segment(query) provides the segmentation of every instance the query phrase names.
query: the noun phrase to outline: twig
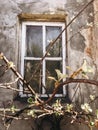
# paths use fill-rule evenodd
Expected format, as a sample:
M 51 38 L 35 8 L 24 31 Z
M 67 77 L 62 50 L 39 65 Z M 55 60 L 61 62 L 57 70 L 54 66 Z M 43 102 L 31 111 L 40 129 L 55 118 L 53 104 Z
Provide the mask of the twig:
M 42 64 L 42 62 L 48 54 L 51 49 L 51 48 L 61 36 L 63 32 L 67 30 L 67 28 L 74 22 L 72 21 L 76 21 L 75 20 L 88 6 L 95 0 L 92 0 L 86 4 L 79 12 L 66 26 L 62 31 L 53 42 L 50 42 L 49 47 L 48 45 L 47 51 L 43 57 L 42 58 L 39 64 L 36 68 L 36 69 L 29 80 L 27 82 L 29 83 L 38 70 Z
M 9 108 L 0 108 L 0 112 L 5 111 L 6 112 L 10 112 L 12 110 Z M 15 109 L 15 111 L 19 111 L 21 109 Z
M 37 100 L 40 102 L 37 104 L 33 104 L 24 108 L 19 111 L 9 119 L 6 121 L 9 122 L 9 120 L 11 124 L 11 121 L 14 119 L 12 118 L 20 117 L 18 116 L 26 110 L 31 109 L 31 107 L 35 106 L 39 106 L 39 107 L 44 105 L 50 102 L 53 98 L 58 90 L 58 88 L 59 88 L 63 86 L 64 85 L 71 83 L 87 83 L 95 85 L 98 85 L 98 81 L 85 79 L 67 79 L 65 82 L 61 83 L 57 86 L 57 88 L 55 88 L 53 92 L 51 98 L 50 96 L 48 100 L 44 102 L 38 97 L 37 96 Z M 78 16 L 91 4 L 94 0 L 92 0 L 84 6 L 82 10 L 81 8 L 81 12 L 80 10 L 79 12 L 67 25 L 58 36 L 54 41 L 50 43 L 46 53 L 42 58 L 39 65 L 38 65 L 31 78 L 33 78 L 33 77 L 41 65 L 42 61 L 44 60 L 51 48 L 51 45 L 52 47 L 61 36 L 63 32 L 67 29 Z M 26 85 L 29 90 L 30 90 L 32 94 L 36 96 L 36 93 L 26 81 L 17 71 L 13 66 L 10 66 L 10 68 L 19 79 L 22 83 Z M 1 56 L 2 54 L 2 58 L 7 65 L 9 65 L 9 62 L 7 58 L 1 53 L 0 54 Z M 29 82 L 31 79 L 28 81 Z M 45 109 L 44 107 L 43 109 Z M 5 117 L 5 114 L 4 115 Z
M 21 119 L 20 117 L 14 117 L 9 115 L 3 114 L 0 113 L 0 117 L 1 116 L 5 118 L 12 118 L 16 120 Z
M 38 116 L 37 118 L 40 118 L 44 116 L 53 114 L 53 112 L 49 113 L 44 113 Z
M 14 74 L 18 77 L 21 82 L 26 85 L 26 87 L 32 92 L 30 93 L 36 96 L 36 93 L 33 89 L 26 81 L 25 79 L 24 81 L 24 79 L 15 68 L 14 66 L 10 66 L 10 68 Z M 8 66 L 10 64 L 9 60 L 2 54 L 4 53 L 0 53 L 0 58 L 2 55 L 2 59 Z M 43 102 L 38 96 L 36 97 L 39 102 L 42 103 Z
M 4 83 L 0 84 L 0 88 L 9 89 L 15 91 L 19 91 L 17 92 L 23 91 L 18 89 L 17 89 L 10 86 L 11 85 L 15 83 L 20 79 L 18 77 L 15 81 L 8 83 Z
M 73 102 L 75 96 L 78 90 L 80 83 L 77 83 L 76 88 L 76 89 L 71 100 Z
M 6 86 L 11 85 L 15 83 L 20 79 L 18 78 L 16 79 L 14 79 L 16 80 L 9 83 L 4 83 L 0 84 L 0 86 Z
M 4 85 L 0 85 L 0 88 L 8 89 L 19 92 L 23 92 L 24 91 L 14 88 L 13 89 L 10 85 L 4 86 Z M 26 92 L 26 91 L 25 90 L 25 92 Z
M 54 90 L 51 96 L 48 100 L 43 103 L 46 104 L 52 100 L 60 87 L 63 87 L 61 86 L 66 85 L 70 83 L 86 83 L 98 86 L 98 81 L 87 79 L 69 79 L 71 78 L 67 79 L 67 80 L 63 82 L 58 84 L 58 85 Z

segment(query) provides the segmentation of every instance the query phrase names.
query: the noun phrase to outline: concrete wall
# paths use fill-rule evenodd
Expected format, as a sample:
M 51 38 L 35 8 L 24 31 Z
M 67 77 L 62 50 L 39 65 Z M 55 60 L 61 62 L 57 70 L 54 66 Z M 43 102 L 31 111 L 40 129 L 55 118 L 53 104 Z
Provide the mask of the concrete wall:
M 17 67 L 19 67 L 19 58 L 20 54 L 19 49 L 20 51 L 19 21 L 18 15 L 22 13 L 35 14 L 37 13 L 42 14 L 67 14 L 67 24 L 81 9 L 86 3 L 90 1 L 91 0 L 48 0 L 50 1 L 44 0 L 0 0 L 0 52 L 3 52 L 7 57 L 9 60 L 14 62 Z M 96 24 L 98 20 L 98 15 L 93 15 L 98 11 L 97 4 L 98 6 L 98 1 L 96 0 L 95 0 L 94 4 L 91 4 L 76 20 L 72 23 L 68 29 L 68 65 L 74 70 L 76 70 L 82 64 L 84 56 L 86 58 L 89 64 L 93 67 L 95 72 L 97 72 L 90 76 L 92 77 L 91 78 L 97 79 L 98 71 L 98 50 L 97 52 L 98 44 L 98 40 L 97 36 L 98 32 L 98 24 Z M 0 89 L 0 106 L 2 107 L 3 102 L 5 103 L 9 101 L 11 104 L 13 101 L 13 97 L 15 97 L 15 93 L 9 90 Z M 26 125 L 25 121 L 20 121 L 22 122 L 17 121 L 16 123 L 13 123 L 11 130 L 21 129 L 22 130 L 27 130 L 25 129 L 31 130 L 32 128 L 32 123 L 26 121 L 27 123 Z M 87 86 L 80 90 L 83 95 L 83 100 L 86 100 L 88 96 L 88 93 L 92 92 L 92 94 L 96 94 L 97 89 L 93 86 L 89 88 L 89 84 L 87 88 Z M 6 82 L 14 80 L 14 77 L 11 72 L 6 72 L 8 73 L 4 78 L 0 78 L 0 82 Z M 68 88 L 70 89 L 68 90 L 70 98 L 72 98 L 75 90 L 75 85 L 71 85 L 73 86 Z M 79 129 L 79 126 L 77 129 L 75 125 L 74 126 L 70 126 L 69 130 Z M 64 127 L 66 126 L 62 125 L 62 130 L 66 129 Z M 76 98 L 74 98 L 78 100 L 79 98 L 78 99 L 79 93 Z M 1 130 L 3 130 L 3 128 L 0 129 Z M 21 107 L 20 103 L 19 104 Z

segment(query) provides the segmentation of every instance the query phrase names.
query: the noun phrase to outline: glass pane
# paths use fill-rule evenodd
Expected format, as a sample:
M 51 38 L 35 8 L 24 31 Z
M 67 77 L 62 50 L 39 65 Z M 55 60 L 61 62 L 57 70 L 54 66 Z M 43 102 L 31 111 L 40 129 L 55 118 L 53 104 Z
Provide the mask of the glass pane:
M 46 50 L 47 50 L 50 43 L 51 42 L 55 40 L 60 33 L 61 33 L 62 29 L 61 27 L 47 26 L 46 29 Z M 51 57 L 61 57 L 62 55 L 62 38 L 60 37 L 53 46 L 52 46 L 48 56 Z
M 24 69 L 25 67 L 24 72 L 24 78 L 28 81 L 31 77 L 38 65 L 40 61 L 33 61 L 35 60 L 32 61 L 28 60 L 30 61 L 25 61 Z M 40 67 L 40 68 L 34 76 L 33 78 L 29 83 L 34 90 L 38 93 L 42 92 L 41 91 L 41 86 L 42 82 L 41 84 L 42 76 L 42 67 Z
M 43 49 L 42 42 L 42 26 L 27 26 L 26 31 L 26 56 L 27 56 L 31 57 L 29 56 L 36 57 L 42 57 L 43 52 L 42 49 L 43 51 L 42 47 Z
M 50 76 L 51 76 L 57 79 L 57 75 L 55 71 L 55 69 L 59 69 L 62 73 L 62 65 L 61 61 L 46 61 L 46 85 L 47 91 L 45 91 L 49 94 L 52 93 L 54 88 L 55 82 L 55 81 L 48 78 Z M 60 88 L 58 92 L 58 94 L 62 94 L 63 90 L 62 92 L 62 88 Z

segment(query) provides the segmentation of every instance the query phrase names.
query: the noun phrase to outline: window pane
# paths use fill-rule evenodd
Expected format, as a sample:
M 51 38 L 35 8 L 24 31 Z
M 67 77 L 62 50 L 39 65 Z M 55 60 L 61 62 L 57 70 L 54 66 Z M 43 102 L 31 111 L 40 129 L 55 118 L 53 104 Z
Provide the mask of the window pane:
M 34 61 L 25 61 L 24 69 L 25 67 L 24 74 L 24 78 L 28 81 L 31 77 L 38 65 L 40 61 L 36 61 L 32 60 Z M 29 84 L 30 84 L 33 89 L 38 93 L 42 92 L 41 91 L 41 86 L 42 82 L 41 84 L 42 76 L 42 67 L 40 67 L 40 68 L 34 76 L 32 80 L 31 80 Z
M 42 47 L 43 49 L 42 42 L 42 26 L 27 26 L 26 31 L 26 56 L 38 57 L 42 57 L 43 51 Z
M 46 29 L 46 51 L 48 47 L 50 42 L 55 40 L 60 33 L 61 33 L 62 29 L 61 27 L 47 26 Z M 51 57 L 58 57 L 62 56 L 62 40 L 60 37 L 53 46 L 52 46 L 48 56 Z
M 57 75 L 55 71 L 55 69 L 59 69 L 62 73 L 62 65 L 61 61 L 46 61 L 46 84 L 47 92 L 48 94 L 52 93 L 54 88 L 55 82 L 55 81 L 47 78 L 50 76 L 51 76 L 57 79 Z M 62 88 L 60 88 L 58 92 L 58 94 L 62 94 Z

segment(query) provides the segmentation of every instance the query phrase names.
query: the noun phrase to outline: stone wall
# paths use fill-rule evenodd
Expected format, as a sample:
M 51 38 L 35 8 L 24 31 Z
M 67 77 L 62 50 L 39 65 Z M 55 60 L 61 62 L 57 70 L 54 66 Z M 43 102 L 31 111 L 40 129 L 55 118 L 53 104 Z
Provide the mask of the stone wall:
M 20 51 L 19 53 L 21 41 L 20 39 L 19 24 L 19 17 L 18 17 L 21 13 L 34 14 L 67 14 L 67 23 L 81 10 L 86 3 L 90 1 L 91 0 L 48 0 L 50 1 L 44 0 L 0 0 L 0 52 L 3 52 L 4 54 L 9 60 L 14 62 L 18 69 L 19 69 L 20 57 Z M 95 11 L 98 11 L 97 4 L 98 6 L 98 0 L 94 0 L 96 1 L 92 4 L 86 9 L 84 11 L 80 16 L 76 18 L 76 19 L 68 28 L 68 38 L 67 45 L 68 43 L 67 49 L 68 53 L 68 64 L 73 70 L 73 71 L 80 67 L 83 61 L 83 58 L 86 58 L 89 63 L 94 69 L 95 73 L 90 77 L 96 79 L 97 79 L 98 65 L 98 50 L 97 52 L 98 44 L 98 40 L 97 36 L 98 32 L 98 26 L 97 22 L 98 20 L 98 16 Z M 2 108 L 2 103 L 10 102 L 12 103 L 13 102 L 13 98 L 16 94 L 9 90 L 0 89 L 0 105 Z M 26 130 L 26 129 L 31 130 L 32 128 L 32 124 L 30 120 L 30 122 L 24 121 L 18 122 L 20 121 L 17 121 L 12 124 L 12 128 L 9 130 L 19 130 L 17 129 Z M 88 97 L 88 92 L 92 92 L 94 95 L 96 91 L 98 91 L 93 85 L 89 90 L 85 86 L 82 90 L 83 95 L 83 99 L 87 99 L 85 98 Z M 14 77 L 11 72 L 7 72 L 9 73 L 3 78 L 0 79 L 0 83 L 14 80 Z M 73 96 L 75 84 L 71 86 L 73 87 L 69 87 L 68 91 L 69 93 L 69 97 L 72 98 Z M 75 125 L 69 127 L 69 130 L 79 129 L 79 127 Z M 61 125 L 63 130 L 65 129 L 65 125 Z M 16 103 L 20 106 L 21 106 L 21 103 Z M 1 126 L 0 130 L 4 130 Z M 76 99 L 77 99 L 79 95 L 77 95 Z M 93 14 L 95 13 L 96 15 Z M 35 127 L 34 130 L 36 129 Z

